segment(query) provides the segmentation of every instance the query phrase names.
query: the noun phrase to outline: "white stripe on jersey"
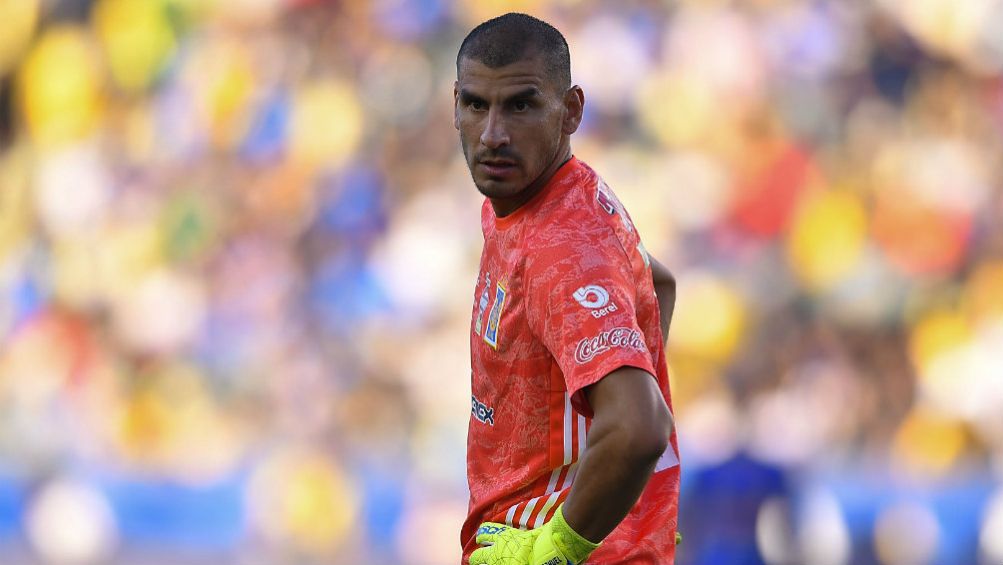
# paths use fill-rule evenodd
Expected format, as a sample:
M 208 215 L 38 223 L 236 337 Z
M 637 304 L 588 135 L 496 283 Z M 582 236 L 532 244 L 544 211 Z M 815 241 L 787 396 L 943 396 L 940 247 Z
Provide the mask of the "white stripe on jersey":
M 548 495 L 554 492 L 557 486 L 557 481 L 562 471 L 563 467 L 559 467 L 553 471 L 546 491 L 545 495 Z
M 505 522 L 507 526 L 514 527 L 513 521 L 515 512 L 518 505 L 518 503 L 512 506 L 508 511 L 506 515 Z
M 565 396 L 564 425 L 564 465 L 566 466 L 572 463 L 572 422 L 574 414 L 571 404 L 570 397 L 566 391 Z
M 586 419 L 583 415 L 579 414 L 577 415 L 578 421 L 578 460 L 581 460 L 583 454 L 586 446 Z
M 539 527 L 543 524 L 546 517 L 564 491 L 572 486 L 578 467 L 578 463 L 585 449 L 586 443 L 586 418 L 580 414 L 576 414 L 572 408 L 569 395 L 565 392 L 565 406 L 563 424 L 564 466 L 553 470 L 545 494 L 529 499 L 516 524 L 515 519 L 516 510 L 521 503 L 517 503 L 508 509 L 505 521 L 507 525 L 514 527 L 525 528 L 529 527 L 529 521 L 539 501 L 545 497 L 547 499 L 533 523 L 533 528 Z M 578 446 L 578 457 L 574 458 L 573 441 L 572 434 L 574 425 L 573 421 L 577 416 Z M 558 478 L 566 468 L 567 472 L 558 490 L 557 486 Z
M 535 509 L 537 502 L 543 497 L 536 497 L 530 500 L 522 514 L 519 521 L 519 528 L 525 529 L 528 525 L 528 522 L 533 510 Z
M 548 499 L 542 508 L 533 525 L 534 529 L 543 525 L 545 519 L 547 514 L 555 504 L 561 493 L 559 492 L 554 492 Z

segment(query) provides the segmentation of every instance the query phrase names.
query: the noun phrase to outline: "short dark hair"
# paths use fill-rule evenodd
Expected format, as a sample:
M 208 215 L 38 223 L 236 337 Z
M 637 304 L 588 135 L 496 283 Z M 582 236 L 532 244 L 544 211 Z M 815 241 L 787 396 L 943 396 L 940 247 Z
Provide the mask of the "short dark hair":
M 523 13 L 507 13 L 484 22 L 473 29 L 462 42 L 456 58 L 457 75 L 459 75 L 461 59 L 465 57 L 480 62 L 489 67 L 496 68 L 511 64 L 529 56 L 541 54 L 545 57 L 548 73 L 554 77 L 560 87 L 565 88 L 569 87 L 571 82 L 569 46 L 563 35 L 551 25 L 539 19 Z

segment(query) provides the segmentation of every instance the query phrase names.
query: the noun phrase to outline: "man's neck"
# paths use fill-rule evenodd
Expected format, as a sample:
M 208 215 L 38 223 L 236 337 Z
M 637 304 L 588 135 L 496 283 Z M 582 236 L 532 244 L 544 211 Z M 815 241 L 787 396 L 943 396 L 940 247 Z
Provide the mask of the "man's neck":
M 503 199 L 489 199 L 496 216 L 500 218 L 507 216 L 517 210 L 539 193 L 549 182 L 561 167 L 571 159 L 572 155 L 570 144 L 565 142 L 561 144 L 556 157 L 546 169 L 532 182 L 524 189 L 511 198 Z

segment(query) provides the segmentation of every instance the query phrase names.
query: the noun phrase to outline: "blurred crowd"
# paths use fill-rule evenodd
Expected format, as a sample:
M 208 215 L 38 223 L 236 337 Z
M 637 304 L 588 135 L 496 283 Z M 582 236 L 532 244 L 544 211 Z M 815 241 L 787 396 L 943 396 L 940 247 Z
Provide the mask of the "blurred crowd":
M 517 0 L 0 0 L 0 561 L 6 564 L 456 564 L 466 500 L 464 454 L 469 405 L 468 330 L 481 241 L 478 196 L 462 159 L 451 117 L 455 51 L 469 28 L 504 11 L 524 11 L 545 18 L 567 34 L 574 79 L 586 92 L 586 119 L 572 142 L 576 154 L 602 173 L 630 210 L 649 251 L 674 270 L 680 285 L 669 355 L 684 470 L 680 564 L 955 564 L 1003 562 L 1003 24 L 1002 0 Z

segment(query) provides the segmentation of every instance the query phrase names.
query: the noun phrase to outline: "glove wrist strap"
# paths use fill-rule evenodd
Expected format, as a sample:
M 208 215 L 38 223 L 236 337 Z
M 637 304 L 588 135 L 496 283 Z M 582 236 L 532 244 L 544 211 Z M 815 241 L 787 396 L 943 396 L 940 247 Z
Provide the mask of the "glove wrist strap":
M 554 541 L 561 551 L 576 564 L 582 563 L 593 551 L 599 547 L 600 543 L 594 543 L 583 537 L 571 528 L 564 518 L 562 504 L 558 508 L 551 522 Z

